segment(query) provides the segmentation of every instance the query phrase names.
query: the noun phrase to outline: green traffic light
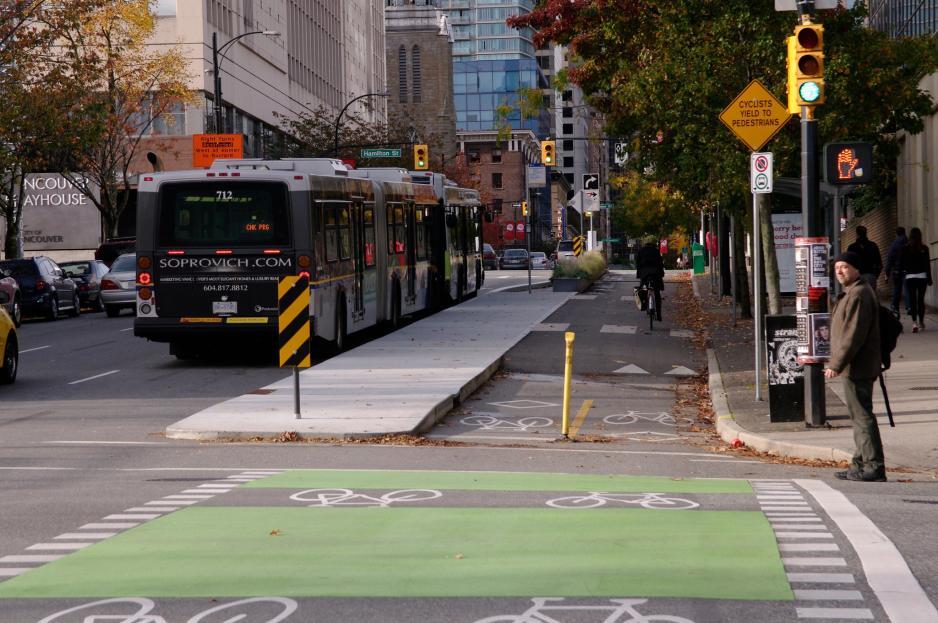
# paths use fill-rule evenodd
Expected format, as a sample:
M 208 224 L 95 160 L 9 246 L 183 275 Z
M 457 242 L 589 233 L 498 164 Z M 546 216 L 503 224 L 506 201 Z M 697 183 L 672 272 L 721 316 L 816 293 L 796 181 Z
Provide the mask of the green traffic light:
M 820 96 L 820 87 L 816 82 L 810 81 L 805 81 L 799 87 L 799 95 L 802 100 L 806 102 L 814 102 L 818 100 Z

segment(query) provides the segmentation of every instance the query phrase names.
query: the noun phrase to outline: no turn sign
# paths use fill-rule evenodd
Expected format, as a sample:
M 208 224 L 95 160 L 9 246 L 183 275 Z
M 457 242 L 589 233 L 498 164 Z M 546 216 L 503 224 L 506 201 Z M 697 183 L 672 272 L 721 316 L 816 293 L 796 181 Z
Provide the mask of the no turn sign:
M 754 152 L 751 156 L 751 192 L 754 194 L 768 194 L 773 192 L 773 154 L 770 152 Z

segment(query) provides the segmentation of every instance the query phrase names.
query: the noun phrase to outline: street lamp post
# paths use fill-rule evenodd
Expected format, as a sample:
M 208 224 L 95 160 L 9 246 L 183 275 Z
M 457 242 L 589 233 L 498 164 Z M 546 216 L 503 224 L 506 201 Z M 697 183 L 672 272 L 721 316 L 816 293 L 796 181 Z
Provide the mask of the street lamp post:
M 215 132 L 220 134 L 224 129 L 222 125 L 221 81 L 219 68 L 221 59 L 224 59 L 224 51 L 231 45 L 239 39 L 252 35 L 261 34 L 267 36 L 280 36 L 279 31 L 263 30 L 244 33 L 233 38 L 219 48 L 217 41 L 217 32 L 212 32 L 212 58 L 214 82 L 213 86 L 214 100 L 213 110 L 214 114 Z
M 343 115 L 350 106 L 357 101 L 367 97 L 389 97 L 391 93 L 387 92 L 367 93 L 359 96 L 349 101 L 341 110 L 336 120 L 334 130 L 334 142 L 333 157 L 338 157 L 338 147 L 340 122 Z

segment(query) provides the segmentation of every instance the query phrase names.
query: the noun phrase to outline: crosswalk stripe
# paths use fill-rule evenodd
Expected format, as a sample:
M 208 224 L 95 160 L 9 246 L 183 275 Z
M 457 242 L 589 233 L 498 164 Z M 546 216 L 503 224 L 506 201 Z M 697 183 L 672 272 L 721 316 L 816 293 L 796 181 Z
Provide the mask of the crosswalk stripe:
M 780 552 L 806 552 L 839 551 L 839 547 L 834 543 L 782 543 L 778 546 Z
M 840 557 L 782 557 L 783 564 L 794 566 L 819 566 L 846 567 L 847 563 L 845 559 Z
M 28 551 L 53 551 L 57 550 L 68 551 L 76 551 L 85 548 L 93 543 L 82 542 L 80 543 L 40 543 L 29 546 L 25 548 Z
M 860 591 L 852 590 L 836 590 L 814 589 L 794 589 L 795 599 L 802 600 L 835 601 L 862 601 L 863 597 Z
M 854 584 L 856 581 L 853 575 L 849 573 L 799 573 L 795 572 L 786 574 L 790 583 L 827 583 Z
M 868 609 L 830 608 L 796 608 L 796 613 L 799 618 L 812 619 L 833 619 L 874 620 L 873 613 Z
M 18 575 L 20 575 L 33 569 L 32 567 L 14 567 L 10 568 L 0 568 L 0 577 L 12 577 Z

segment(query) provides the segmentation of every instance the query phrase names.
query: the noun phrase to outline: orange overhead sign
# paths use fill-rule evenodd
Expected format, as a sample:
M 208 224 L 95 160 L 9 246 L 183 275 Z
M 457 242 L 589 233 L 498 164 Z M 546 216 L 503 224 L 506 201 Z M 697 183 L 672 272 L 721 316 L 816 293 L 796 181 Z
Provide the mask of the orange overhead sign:
M 234 159 L 243 157 L 243 136 L 239 134 L 194 134 L 193 139 L 193 167 L 198 168 L 211 166 L 215 159 Z

